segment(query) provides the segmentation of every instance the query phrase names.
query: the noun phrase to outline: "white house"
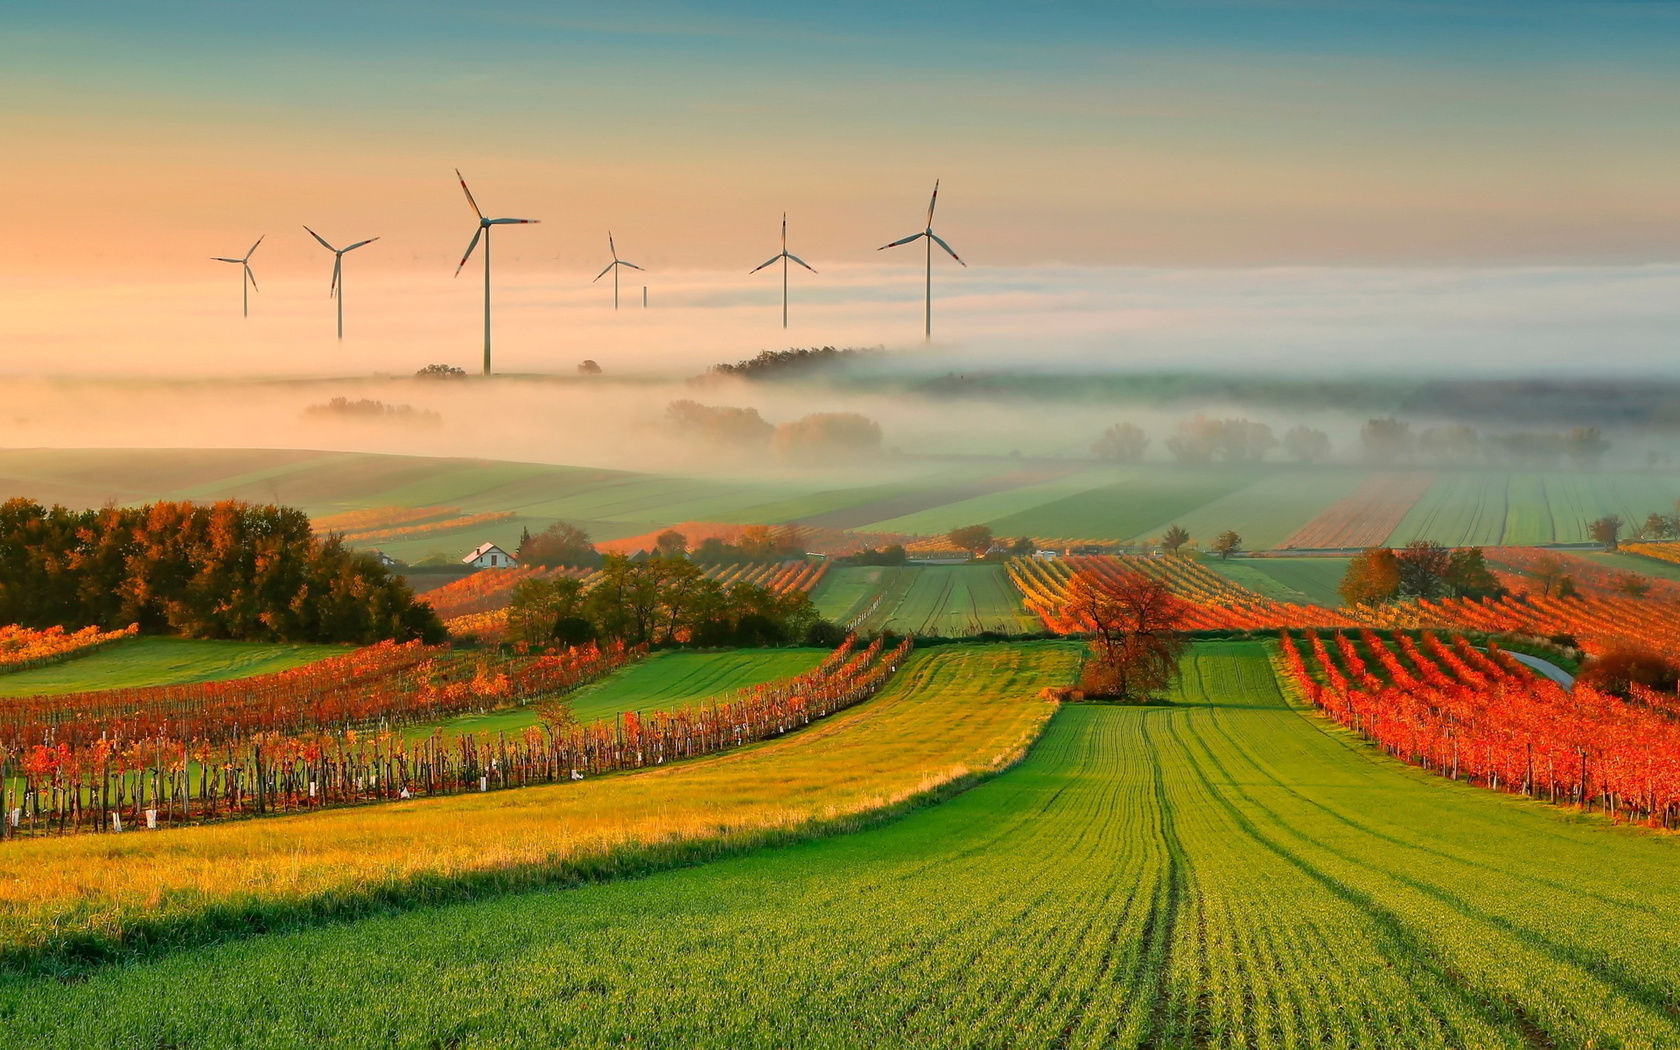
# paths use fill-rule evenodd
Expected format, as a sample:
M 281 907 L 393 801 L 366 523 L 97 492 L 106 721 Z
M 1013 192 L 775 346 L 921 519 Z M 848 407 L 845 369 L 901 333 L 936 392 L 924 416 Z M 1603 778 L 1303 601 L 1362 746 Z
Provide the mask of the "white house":
M 398 566 L 401 562 L 379 549 L 375 549 L 372 553 L 376 560 L 385 567 L 390 568 Z
M 517 567 L 517 560 L 493 543 L 487 542 L 482 544 L 462 559 L 462 563 L 478 568 L 508 568 Z

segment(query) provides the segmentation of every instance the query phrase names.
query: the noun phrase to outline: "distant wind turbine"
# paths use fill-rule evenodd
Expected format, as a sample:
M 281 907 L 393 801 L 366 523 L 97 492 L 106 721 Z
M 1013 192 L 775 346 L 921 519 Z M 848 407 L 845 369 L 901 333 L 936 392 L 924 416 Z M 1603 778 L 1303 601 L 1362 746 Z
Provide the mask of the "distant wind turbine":
M 317 233 L 305 225 L 305 230 L 324 247 L 335 254 L 331 285 L 329 295 L 337 299 L 337 336 L 342 341 L 343 333 L 343 300 L 342 257 L 348 252 L 376 241 L 378 237 L 368 239 L 354 243 L 342 249 L 335 248 Z
M 781 252 L 752 270 L 749 275 L 770 266 L 778 260 L 782 261 L 782 319 L 784 329 L 788 327 L 788 261 L 795 262 L 815 274 L 815 270 L 801 259 L 790 254 L 787 249 L 787 221 L 785 211 L 782 218 L 781 237 Z
M 927 239 L 926 256 L 925 338 L 931 341 L 931 248 L 935 242 L 962 265 L 966 268 L 966 265 L 948 244 L 933 232 L 932 223 L 938 192 L 939 183 L 937 179 L 928 209 L 926 228 L 921 232 L 889 243 L 878 250 L 882 250 L 910 243 L 923 238 Z
M 456 271 L 457 278 L 482 238 L 484 242 L 484 341 L 483 374 L 488 377 L 491 373 L 491 271 L 490 230 L 492 226 L 504 224 L 533 224 L 541 221 L 518 218 L 486 218 L 479 208 L 460 172 L 456 169 L 457 177 L 468 200 L 479 220 L 479 224 Z
M 220 261 L 242 265 L 242 316 L 248 317 L 248 296 L 251 289 L 256 287 L 253 271 L 249 265 L 249 260 L 266 235 L 262 235 L 252 246 L 243 258 L 212 257 L 214 261 Z
M 616 247 L 612 235 L 609 230 L 609 247 L 613 260 L 591 283 L 597 282 L 611 271 L 614 278 L 614 302 L 615 312 L 619 307 L 619 267 L 628 267 L 639 271 L 646 272 L 644 268 L 619 258 L 616 254 Z

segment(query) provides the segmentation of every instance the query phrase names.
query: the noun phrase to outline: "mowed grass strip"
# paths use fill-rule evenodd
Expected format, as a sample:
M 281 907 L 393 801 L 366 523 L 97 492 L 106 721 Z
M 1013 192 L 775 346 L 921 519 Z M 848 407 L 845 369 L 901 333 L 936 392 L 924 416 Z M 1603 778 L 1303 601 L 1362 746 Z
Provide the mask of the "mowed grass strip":
M 162 832 L 23 840 L 0 847 L 0 953 L 22 962 L 106 956 L 151 945 L 189 943 L 316 920 L 560 882 L 640 872 L 869 821 L 930 792 L 950 788 L 1010 760 L 1039 731 L 1051 708 L 1034 696 L 1046 684 L 1070 682 L 1078 661 L 1077 645 L 1049 642 L 1015 646 L 948 647 L 915 654 L 893 682 L 870 702 L 779 740 L 661 769 L 558 785 L 244 821 Z
M 140 637 L 122 641 L 92 653 L 58 663 L 0 676 L 0 698 L 97 690 L 183 684 L 248 677 L 285 670 L 351 651 L 349 646 L 276 644 L 152 637 Z
M 635 881 L 515 896 L 240 943 L 103 973 L 81 984 L 15 980 L 0 990 L 0 1016 L 19 1045 L 751 1047 L 1291 1047 L 1500 1048 L 1679 1045 L 1675 841 L 1573 820 L 1541 805 L 1427 777 L 1378 754 L 1285 703 L 1259 643 L 1198 644 L 1170 708 L 1066 707 L 1021 766 L 944 804 L 856 835 L 810 842 Z
M 724 652 L 669 651 L 656 653 L 569 695 L 574 715 L 582 723 L 609 718 L 626 711 L 672 710 L 747 687 L 802 674 L 816 667 L 830 651 L 825 648 L 735 650 Z M 528 705 L 481 714 L 467 715 L 409 729 L 404 735 L 421 738 L 440 728 L 447 734 L 517 732 L 540 722 L 535 708 Z

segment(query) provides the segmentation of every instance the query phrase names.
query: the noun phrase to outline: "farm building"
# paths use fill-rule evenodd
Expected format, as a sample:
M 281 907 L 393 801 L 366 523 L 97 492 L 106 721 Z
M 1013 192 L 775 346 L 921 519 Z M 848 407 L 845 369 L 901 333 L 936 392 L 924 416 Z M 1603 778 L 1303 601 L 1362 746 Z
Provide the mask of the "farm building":
M 477 568 L 512 568 L 518 565 L 517 560 L 494 543 L 487 542 L 482 544 L 462 559 L 463 564 L 467 564 Z
M 373 557 L 382 565 L 388 568 L 396 567 L 401 564 L 398 560 L 379 549 L 375 549 L 372 553 Z

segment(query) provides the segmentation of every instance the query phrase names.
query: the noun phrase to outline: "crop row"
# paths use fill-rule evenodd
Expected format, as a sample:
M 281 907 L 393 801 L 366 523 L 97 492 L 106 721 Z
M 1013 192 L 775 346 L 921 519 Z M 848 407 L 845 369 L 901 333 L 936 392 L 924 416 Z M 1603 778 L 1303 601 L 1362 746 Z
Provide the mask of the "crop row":
M 1546 563 L 1551 562 L 1565 572 L 1580 591 L 1596 596 L 1611 596 L 1621 593 L 1621 586 L 1629 576 L 1636 577 L 1645 587 L 1649 596 L 1669 601 L 1680 601 L 1680 583 L 1612 568 L 1576 554 L 1530 547 L 1506 546 L 1486 548 L 1484 552 L 1488 560 L 1496 566 L 1523 574 L 1513 579 L 1502 579 L 1506 586 L 1528 591 L 1542 585 L 1534 574 L 1552 568 Z
M 311 526 L 318 535 L 333 532 L 341 535 L 400 527 L 460 515 L 460 508 L 437 506 L 416 507 L 386 506 L 348 511 L 312 519 Z
M 293 735 L 263 732 L 221 747 L 181 745 L 171 741 L 144 741 L 124 749 L 102 740 L 81 748 L 35 746 L 18 762 L 23 785 L 13 798 L 9 780 L 0 780 L 0 806 L 7 814 L 10 835 L 153 828 L 234 816 L 580 780 L 601 773 L 663 765 L 667 761 L 701 756 L 780 735 L 873 696 L 896 672 L 909 652 L 909 640 L 886 652 L 879 641 L 859 652 L 850 638 L 813 671 L 672 711 L 629 713 L 583 725 L 556 718 L 518 734 L 444 736 L 439 732 L 413 743 L 392 732 Z M 576 667 L 576 650 L 539 659 Z
M 95 626 L 68 633 L 60 625 L 40 630 L 16 625 L 0 626 L 0 673 L 20 671 L 58 661 L 74 655 L 84 655 L 89 651 L 135 635 L 138 631 L 138 625 L 115 631 L 104 631 Z
M 1364 482 L 1357 491 L 1331 505 L 1279 544 L 1280 549 L 1360 548 L 1381 545 L 1396 530 L 1415 504 L 1430 488 L 1433 479 L 1426 475 L 1379 475 Z
M 1282 640 L 1285 669 L 1312 704 L 1394 756 L 1446 777 L 1575 805 L 1597 805 L 1613 816 L 1672 826 L 1680 812 L 1680 726 L 1670 709 L 1625 700 L 1580 683 L 1570 690 L 1529 671 L 1495 647 L 1480 653 L 1459 636 L 1449 644 L 1426 632 L 1420 645 L 1402 634 L 1391 644 L 1366 630 L 1357 642 L 1338 631 L 1329 646 L 1318 633 L 1308 631 L 1303 645 L 1286 632 Z
M 258 733 L 330 732 L 410 724 L 458 713 L 505 705 L 568 689 L 611 672 L 639 655 L 640 650 L 587 646 L 547 655 L 490 655 L 387 642 L 277 673 L 221 681 L 12 698 L 0 701 L 0 756 L 42 746 L 84 749 L 99 743 L 107 748 L 152 747 L 157 741 L 179 749 L 236 744 Z
M 1342 613 L 1317 606 L 1275 602 L 1240 586 L 1187 557 L 1088 556 L 1053 560 L 1013 559 L 1007 564 L 1010 577 L 1023 594 L 1027 607 L 1042 619 L 1049 630 L 1073 634 L 1081 629 L 1061 614 L 1068 586 L 1076 573 L 1085 573 L 1099 581 L 1118 581 L 1127 574 L 1140 574 L 1163 581 L 1185 604 L 1183 627 L 1189 630 L 1246 630 L 1285 627 L 1322 627 L 1355 626 L 1357 622 Z

